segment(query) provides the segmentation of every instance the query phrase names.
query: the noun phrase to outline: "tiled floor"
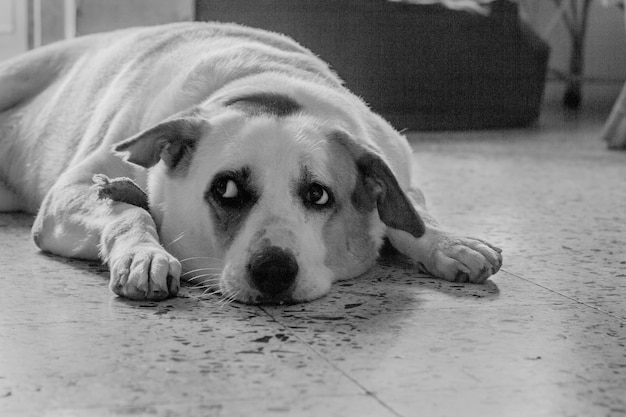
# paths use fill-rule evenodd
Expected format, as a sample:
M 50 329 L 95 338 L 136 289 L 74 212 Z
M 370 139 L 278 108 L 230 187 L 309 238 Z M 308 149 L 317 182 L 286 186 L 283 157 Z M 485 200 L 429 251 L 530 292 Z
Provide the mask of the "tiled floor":
M 0 415 L 5 416 L 540 416 L 626 416 L 626 153 L 610 152 L 596 139 L 607 107 L 577 119 L 565 117 L 559 112 L 546 112 L 536 128 L 510 131 L 410 134 L 431 211 L 447 225 L 465 234 L 486 237 L 505 251 L 504 269 L 485 286 L 452 284 L 423 277 L 390 260 L 365 276 L 336 286 L 330 295 L 313 303 L 286 307 L 255 307 L 236 304 L 224 305 L 216 298 L 202 299 L 196 291 L 184 288 L 179 298 L 160 303 L 123 301 L 107 292 L 106 272 L 100 265 L 68 261 L 37 253 L 29 239 L 29 216 L 0 214 Z

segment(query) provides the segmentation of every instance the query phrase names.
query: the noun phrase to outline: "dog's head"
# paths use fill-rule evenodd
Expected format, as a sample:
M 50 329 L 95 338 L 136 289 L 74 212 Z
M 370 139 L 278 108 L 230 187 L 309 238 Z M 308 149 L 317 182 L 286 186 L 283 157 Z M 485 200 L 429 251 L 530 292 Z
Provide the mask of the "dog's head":
M 116 150 L 123 153 L 129 162 L 151 169 L 149 184 L 150 205 L 164 246 L 183 263 L 183 278 L 222 293 L 226 298 L 251 303 L 308 301 L 326 294 L 334 280 L 358 276 L 374 265 L 387 226 L 400 229 L 417 236 L 423 234 L 424 226 L 387 164 L 376 152 L 359 143 L 345 126 L 328 118 L 312 115 L 301 104 L 286 96 L 271 94 L 250 94 L 225 100 L 209 109 L 197 108 L 174 117 L 118 145 Z

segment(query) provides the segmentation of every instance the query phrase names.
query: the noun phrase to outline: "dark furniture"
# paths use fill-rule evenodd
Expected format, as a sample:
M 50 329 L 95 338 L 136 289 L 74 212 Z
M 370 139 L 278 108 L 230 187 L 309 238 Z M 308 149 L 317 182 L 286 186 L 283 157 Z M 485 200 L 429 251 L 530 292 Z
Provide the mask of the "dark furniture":
M 506 0 L 495 1 L 489 16 L 450 10 L 440 6 L 422 6 L 377 0 L 197 0 L 196 19 L 240 23 L 287 34 L 319 55 L 343 78 L 350 89 L 369 103 L 373 109 L 387 118 L 395 127 L 421 130 L 497 128 L 526 126 L 536 120 L 540 110 L 549 51 L 548 45 L 539 38 L 519 19 L 516 5 Z

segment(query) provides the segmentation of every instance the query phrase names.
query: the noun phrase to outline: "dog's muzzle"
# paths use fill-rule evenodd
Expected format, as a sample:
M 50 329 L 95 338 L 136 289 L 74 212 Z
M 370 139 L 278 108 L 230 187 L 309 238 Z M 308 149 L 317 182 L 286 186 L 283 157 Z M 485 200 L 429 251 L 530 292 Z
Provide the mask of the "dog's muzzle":
M 281 248 L 276 246 L 270 246 L 259 250 L 252 255 L 248 267 L 249 276 L 253 287 L 260 291 L 264 296 L 271 299 L 282 298 L 288 295 L 290 289 L 295 282 L 299 267 L 295 257 L 290 250 Z

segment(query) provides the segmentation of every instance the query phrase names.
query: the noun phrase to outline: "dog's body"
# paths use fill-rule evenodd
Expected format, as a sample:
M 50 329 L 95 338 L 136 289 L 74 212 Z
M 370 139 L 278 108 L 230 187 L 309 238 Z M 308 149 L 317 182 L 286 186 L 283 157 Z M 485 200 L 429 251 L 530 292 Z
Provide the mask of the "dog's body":
M 162 299 L 177 293 L 180 278 L 217 288 L 226 297 L 246 302 L 290 302 L 311 300 L 327 293 L 333 281 L 357 276 L 373 266 L 384 237 L 418 267 L 446 280 L 481 282 L 500 269 L 500 250 L 476 239 L 459 238 L 441 230 L 425 212 L 423 199 L 412 177 L 410 146 L 398 133 L 346 89 L 326 64 L 287 37 L 239 26 L 202 23 L 183 23 L 149 28 L 139 28 L 83 37 L 36 50 L 0 65 L 0 211 L 23 210 L 38 214 L 33 229 L 34 240 L 42 250 L 69 257 L 106 260 L 111 270 L 111 288 L 116 294 L 133 299 Z M 148 192 L 150 212 L 131 204 L 101 200 L 92 189 L 95 174 L 131 178 Z

